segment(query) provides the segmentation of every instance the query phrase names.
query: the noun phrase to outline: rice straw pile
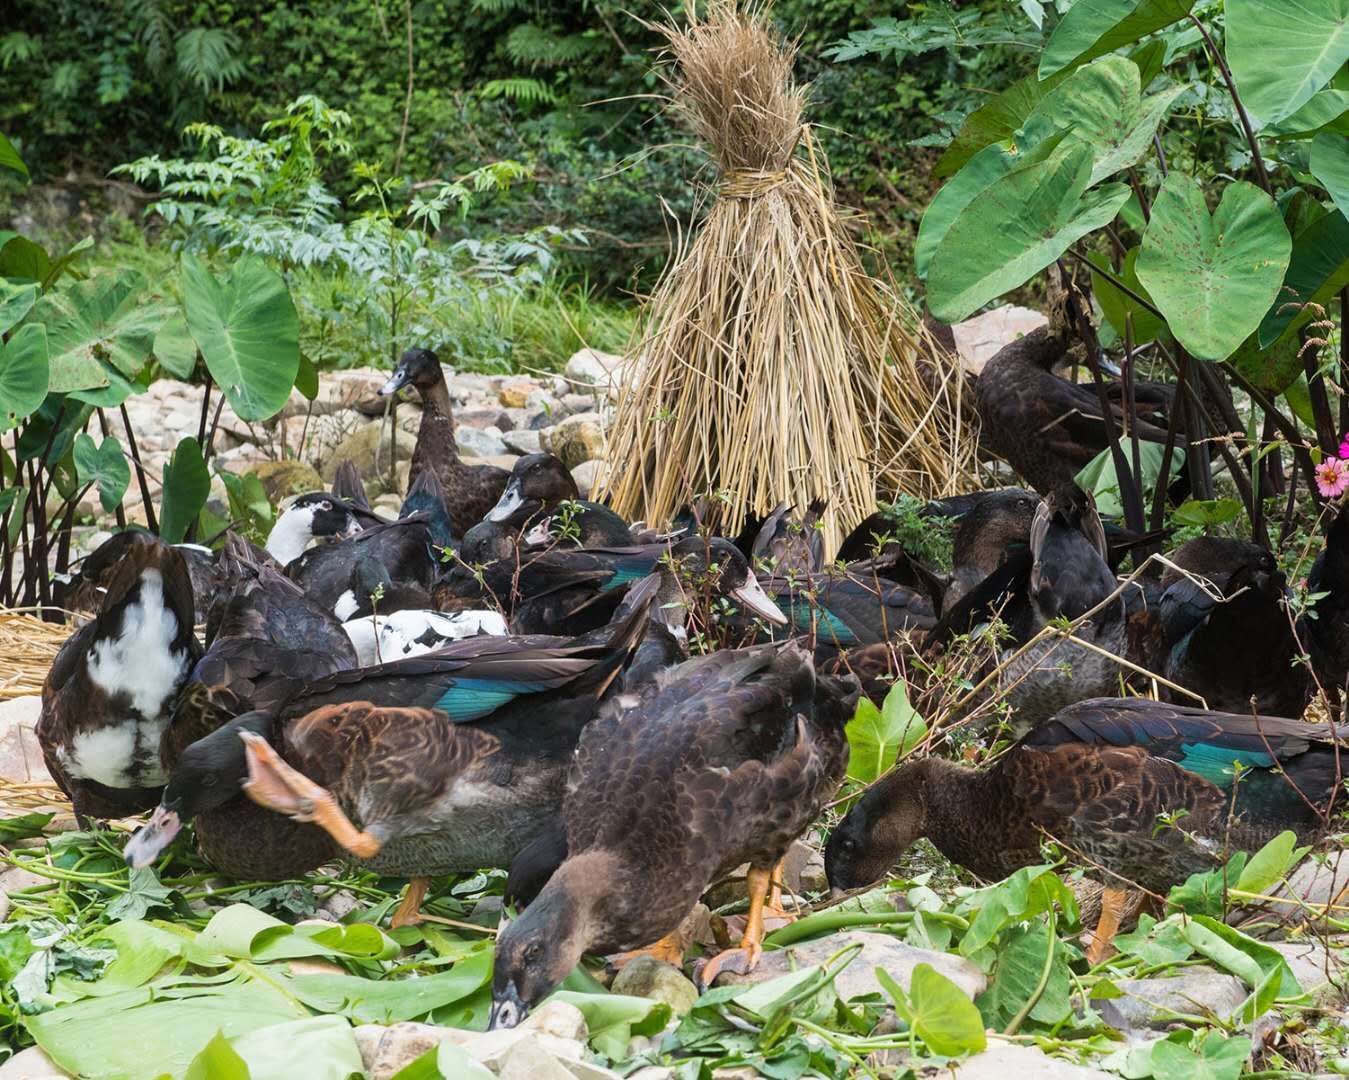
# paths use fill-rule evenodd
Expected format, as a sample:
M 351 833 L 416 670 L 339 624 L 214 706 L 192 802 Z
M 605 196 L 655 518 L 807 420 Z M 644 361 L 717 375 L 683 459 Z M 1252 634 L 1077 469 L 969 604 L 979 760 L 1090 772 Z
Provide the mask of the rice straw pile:
M 44 621 L 30 611 L 0 609 L 0 702 L 23 696 L 40 694 L 49 669 L 61 646 L 77 627 L 69 624 Z
M 660 26 L 674 64 L 663 72 L 675 102 L 710 149 L 720 174 L 715 200 L 695 236 L 668 267 L 644 314 L 641 341 L 629 354 L 644 358 L 620 403 L 609 441 L 608 491 L 619 513 L 653 522 L 667 521 L 696 495 L 722 494 L 709 500 L 716 526 L 735 532 L 749 509 L 763 515 L 783 499 L 802 508 L 812 497 L 828 497 L 825 544 L 832 551 L 844 533 L 874 509 L 877 491 L 928 496 L 953 492 L 973 474 L 974 434 L 961 426 L 960 373 L 922 332 L 917 319 L 892 290 L 866 273 L 843 216 L 833 203 L 826 163 L 802 118 L 807 93 L 791 78 L 795 47 L 775 37 L 762 10 L 740 11 L 733 0 L 720 0 L 685 27 Z

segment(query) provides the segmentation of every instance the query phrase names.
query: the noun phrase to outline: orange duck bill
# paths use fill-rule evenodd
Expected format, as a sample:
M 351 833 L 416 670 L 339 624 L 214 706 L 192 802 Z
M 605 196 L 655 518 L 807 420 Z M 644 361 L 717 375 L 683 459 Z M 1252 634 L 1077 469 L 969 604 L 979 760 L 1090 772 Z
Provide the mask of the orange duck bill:
M 257 804 L 285 815 L 296 821 L 313 823 L 324 829 L 344 849 L 357 858 L 368 859 L 378 853 L 382 845 L 378 839 L 356 828 L 343 812 L 332 794 L 287 764 L 263 737 L 241 730 L 238 735 L 244 740 L 248 779 L 243 785 L 244 793 Z

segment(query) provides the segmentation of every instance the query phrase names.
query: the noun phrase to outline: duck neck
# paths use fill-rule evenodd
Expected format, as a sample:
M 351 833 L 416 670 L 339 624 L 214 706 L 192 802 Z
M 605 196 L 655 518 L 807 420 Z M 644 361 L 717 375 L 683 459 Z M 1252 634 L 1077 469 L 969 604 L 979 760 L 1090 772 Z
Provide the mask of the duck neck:
M 582 955 L 597 939 L 597 931 L 601 924 L 601 907 L 613 886 L 615 863 L 613 856 L 593 850 L 567 858 L 554 872 L 542 891 L 522 917 L 527 919 L 537 917 L 548 922 L 555 934 L 557 957 L 563 970 L 570 971 L 579 963 Z
M 452 405 L 447 384 L 442 373 L 441 377 L 432 385 L 419 388 L 423 408 L 418 437 L 419 444 L 431 437 L 433 432 L 445 447 L 445 451 L 451 462 L 458 462 L 459 458 L 455 436 L 455 425 Z
M 925 835 L 945 857 L 978 873 L 980 865 L 986 862 L 987 849 L 992 842 L 988 834 L 989 814 L 999 800 L 1001 770 L 980 770 L 941 758 L 930 758 L 925 761 L 922 775 L 925 809 Z

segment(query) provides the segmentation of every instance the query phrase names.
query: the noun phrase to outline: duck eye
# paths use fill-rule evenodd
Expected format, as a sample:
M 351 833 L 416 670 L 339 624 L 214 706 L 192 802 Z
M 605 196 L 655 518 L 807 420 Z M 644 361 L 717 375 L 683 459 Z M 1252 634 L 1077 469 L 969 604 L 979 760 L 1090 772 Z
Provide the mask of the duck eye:
M 318 505 L 319 509 L 323 511 L 330 511 L 332 508 L 332 502 L 323 499 Z
M 543 950 L 542 944 L 536 941 L 527 946 L 523 953 L 523 957 L 526 962 L 535 962 L 541 958 Z

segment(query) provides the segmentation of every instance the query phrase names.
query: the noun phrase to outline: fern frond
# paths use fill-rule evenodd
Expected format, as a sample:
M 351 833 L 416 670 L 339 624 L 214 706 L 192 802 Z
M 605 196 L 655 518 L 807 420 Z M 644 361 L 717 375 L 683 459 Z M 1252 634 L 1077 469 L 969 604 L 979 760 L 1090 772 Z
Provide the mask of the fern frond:
M 477 91 L 485 98 L 491 99 L 500 97 L 529 104 L 557 102 L 557 96 L 552 89 L 538 79 L 526 78 L 506 78 L 487 81 Z
M 531 23 L 524 23 L 512 29 L 506 38 L 505 45 L 507 53 L 514 62 L 532 67 L 555 67 L 572 63 L 584 58 L 593 51 L 594 45 L 591 39 L 581 34 L 559 35 Z
M 127 9 L 132 21 L 138 28 L 136 34 L 138 40 L 144 49 L 146 62 L 152 71 L 159 73 L 168 65 L 173 44 L 174 26 L 163 0 L 128 0 Z
M 244 73 L 244 66 L 237 55 L 239 47 L 238 38 L 231 32 L 217 28 L 193 28 L 182 33 L 176 40 L 177 71 L 185 78 L 196 83 L 204 93 L 221 89 Z
M 8 70 L 12 63 L 20 63 L 34 58 L 40 53 L 41 45 L 39 39 L 21 31 L 15 31 L 0 37 L 0 69 Z

